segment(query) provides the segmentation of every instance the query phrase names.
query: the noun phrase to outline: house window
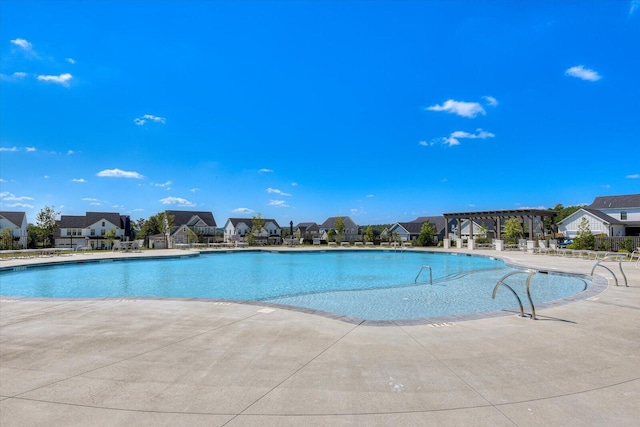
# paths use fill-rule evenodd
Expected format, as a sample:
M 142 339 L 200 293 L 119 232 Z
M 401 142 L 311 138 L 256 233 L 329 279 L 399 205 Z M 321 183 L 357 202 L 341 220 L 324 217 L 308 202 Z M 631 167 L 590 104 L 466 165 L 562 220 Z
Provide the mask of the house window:
M 91 233 L 90 234 L 91 236 L 95 236 L 95 229 L 91 229 Z
M 621 220 L 627 220 L 627 211 L 621 211 L 620 216 L 621 214 Z
M 69 236 L 71 235 L 71 230 L 67 229 L 69 230 L 66 230 L 66 235 Z
M 105 226 L 105 222 L 103 220 L 102 225 L 103 228 Z

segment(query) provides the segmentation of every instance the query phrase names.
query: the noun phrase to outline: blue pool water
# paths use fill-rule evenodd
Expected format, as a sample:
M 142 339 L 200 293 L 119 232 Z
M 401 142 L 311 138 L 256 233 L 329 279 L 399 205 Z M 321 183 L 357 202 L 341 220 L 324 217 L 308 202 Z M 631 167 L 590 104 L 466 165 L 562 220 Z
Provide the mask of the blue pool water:
M 500 260 L 484 257 L 420 252 L 359 251 L 298 252 L 271 252 L 255 251 L 204 254 L 198 257 L 146 260 L 101 262 L 0 271 L 0 295 L 11 296 L 63 298 L 151 297 L 207 298 L 237 300 L 256 300 L 320 310 L 368 320 L 394 320 L 444 316 L 517 308 L 517 301 L 508 290 L 499 291 L 495 301 L 491 297 L 494 286 L 501 277 L 514 270 Z M 562 298 L 584 290 L 586 283 L 583 279 L 564 275 L 540 274 L 533 277 L 531 287 L 534 303 Z M 525 275 L 511 276 L 508 282 L 525 301 Z M 433 285 L 429 285 L 429 271 L 424 269 L 416 285 L 414 281 L 423 264 L 431 266 L 433 274 Z

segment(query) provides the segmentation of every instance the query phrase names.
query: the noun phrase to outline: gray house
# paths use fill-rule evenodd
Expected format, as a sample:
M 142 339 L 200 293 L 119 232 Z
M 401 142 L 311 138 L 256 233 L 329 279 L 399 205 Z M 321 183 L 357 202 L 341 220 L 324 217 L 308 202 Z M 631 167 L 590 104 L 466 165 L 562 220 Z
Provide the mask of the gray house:
M 359 227 L 351 218 L 347 216 L 348 217 L 342 217 L 344 224 L 344 228 L 342 237 L 343 241 L 354 241 L 359 240 Z M 339 217 L 330 217 L 322 223 L 319 227 L 319 231 L 322 239 L 326 240 L 328 235 L 329 230 L 333 230 L 337 235 L 336 226 L 336 219 Z
M 9 229 L 12 239 L 9 249 L 15 249 L 19 247 L 23 248 L 27 248 L 27 235 L 28 225 L 25 211 L 24 212 L 1 211 L 0 214 L 0 230 Z

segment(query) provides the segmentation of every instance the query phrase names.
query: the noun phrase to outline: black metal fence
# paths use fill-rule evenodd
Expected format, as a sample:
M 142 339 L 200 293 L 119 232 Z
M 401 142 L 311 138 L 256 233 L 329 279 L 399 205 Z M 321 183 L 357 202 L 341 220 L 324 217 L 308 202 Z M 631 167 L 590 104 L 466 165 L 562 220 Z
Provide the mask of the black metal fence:
M 640 236 L 628 236 L 626 237 L 595 237 L 595 249 L 605 251 L 619 251 L 621 248 L 622 250 L 627 243 L 626 242 L 631 241 L 631 245 L 630 250 L 632 251 L 640 249 Z

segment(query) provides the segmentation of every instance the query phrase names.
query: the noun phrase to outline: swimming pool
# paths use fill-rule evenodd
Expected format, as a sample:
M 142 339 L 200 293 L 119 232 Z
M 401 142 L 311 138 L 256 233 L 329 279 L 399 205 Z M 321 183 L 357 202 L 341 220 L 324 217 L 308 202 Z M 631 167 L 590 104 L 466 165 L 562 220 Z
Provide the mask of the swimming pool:
M 495 301 L 491 297 L 494 286 L 501 277 L 514 270 L 500 260 L 488 257 L 405 251 L 400 252 L 370 250 L 342 251 L 304 252 L 248 251 L 224 253 L 208 253 L 196 257 L 129 261 L 110 260 L 97 262 L 0 271 L 0 295 L 7 296 L 59 298 L 149 297 L 198 298 L 256 301 L 306 308 L 367 320 L 393 320 L 437 317 L 517 308 L 517 302 L 511 292 L 498 292 Z M 583 291 L 587 285 L 586 279 L 565 275 L 539 274 L 533 277 L 531 287 L 534 303 L 559 299 Z M 510 277 L 509 285 L 524 299 L 526 274 Z M 425 264 L 432 268 L 433 284 L 429 284 L 429 272 L 424 270 L 415 284 L 416 275 Z

